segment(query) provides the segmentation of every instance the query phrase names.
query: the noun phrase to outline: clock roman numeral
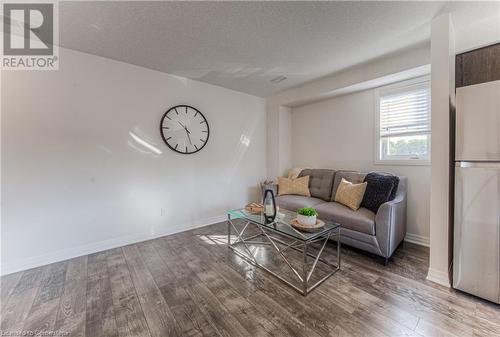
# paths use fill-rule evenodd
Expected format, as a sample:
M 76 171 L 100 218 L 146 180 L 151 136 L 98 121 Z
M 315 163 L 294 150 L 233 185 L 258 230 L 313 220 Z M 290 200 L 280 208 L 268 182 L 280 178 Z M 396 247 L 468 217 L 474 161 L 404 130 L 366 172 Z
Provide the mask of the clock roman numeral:
M 176 150 L 178 146 L 178 144 L 176 144 L 174 150 Z
M 187 147 L 186 145 L 185 149 L 185 153 L 187 153 L 188 152 Z
M 172 120 L 167 114 L 166 118 L 170 120 Z
M 198 148 L 195 143 L 194 146 L 196 149 L 197 151 L 198 149 Z
M 200 142 L 201 141 L 204 143 L 207 141 L 200 138 Z
M 174 108 L 175 111 L 177 115 L 179 114 L 176 108 Z

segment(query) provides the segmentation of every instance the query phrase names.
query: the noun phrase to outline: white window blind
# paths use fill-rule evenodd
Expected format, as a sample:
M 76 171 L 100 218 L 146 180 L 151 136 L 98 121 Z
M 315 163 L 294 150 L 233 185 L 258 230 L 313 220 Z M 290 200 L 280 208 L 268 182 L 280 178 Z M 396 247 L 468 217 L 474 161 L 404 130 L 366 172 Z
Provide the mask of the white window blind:
M 378 89 L 376 97 L 378 106 L 377 113 L 378 161 L 385 162 L 389 162 L 396 161 L 400 163 L 405 162 L 413 163 L 418 162 L 427 162 L 430 160 L 431 108 L 430 85 L 428 79 L 418 79 L 392 85 Z
M 408 89 L 380 96 L 380 136 L 382 137 L 418 135 L 430 133 L 430 89 L 428 85 L 423 85 L 409 90 Z

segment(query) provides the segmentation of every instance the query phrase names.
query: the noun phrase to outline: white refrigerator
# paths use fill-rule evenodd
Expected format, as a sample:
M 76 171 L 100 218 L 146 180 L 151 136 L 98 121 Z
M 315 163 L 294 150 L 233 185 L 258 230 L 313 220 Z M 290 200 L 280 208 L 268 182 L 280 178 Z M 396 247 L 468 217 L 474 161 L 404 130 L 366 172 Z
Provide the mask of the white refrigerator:
M 456 94 L 455 205 L 454 226 L 453 287 L 496 303 L 500 303 L 500 80 L 458 88 Z

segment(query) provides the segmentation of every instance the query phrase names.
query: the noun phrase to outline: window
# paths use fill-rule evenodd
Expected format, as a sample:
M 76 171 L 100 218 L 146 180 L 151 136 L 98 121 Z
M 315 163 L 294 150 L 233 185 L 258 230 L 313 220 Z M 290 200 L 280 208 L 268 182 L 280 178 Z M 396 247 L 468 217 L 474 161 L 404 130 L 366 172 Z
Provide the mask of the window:
M 431 124 L 430 111 L 431 107 L 429 79 L 427 77 L 395 84 L 377 89 L 375 93 L 376 105 L 376 132 L 376 162 L 391 164 L 428 164 L 430 160 L 430 148 Z

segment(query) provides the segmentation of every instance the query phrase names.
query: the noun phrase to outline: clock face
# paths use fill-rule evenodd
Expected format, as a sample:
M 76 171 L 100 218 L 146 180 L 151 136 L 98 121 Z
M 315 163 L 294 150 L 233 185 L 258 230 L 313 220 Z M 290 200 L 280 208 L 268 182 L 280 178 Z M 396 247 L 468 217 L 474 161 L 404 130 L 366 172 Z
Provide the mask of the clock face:
M 190 106 L 184 105 L 179 105 L 169 109 L 163 116 L 161 120 L 160 127 L 161 134 L 164 141 L 168 147 L 177 152 L 183 154 L 191 154 L 199 151 L 205 146 L 208 141 L 209 135 L 209 126 L 207 121 L 203 114 L 198 110 Z

